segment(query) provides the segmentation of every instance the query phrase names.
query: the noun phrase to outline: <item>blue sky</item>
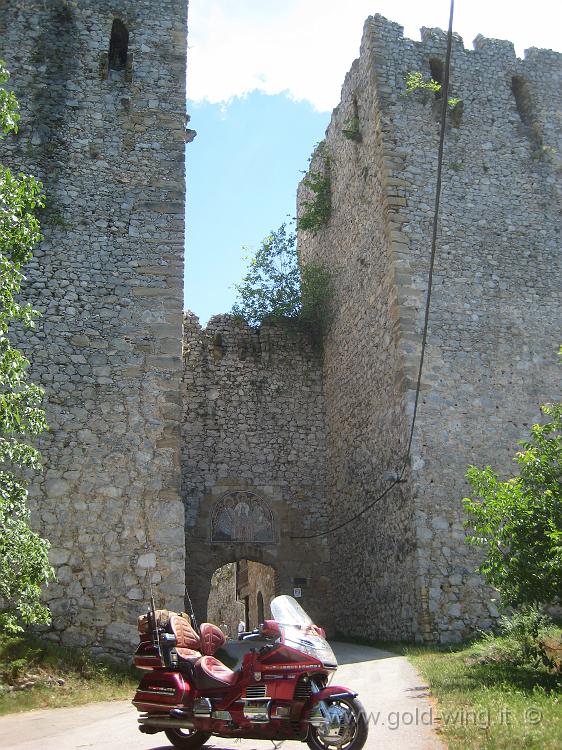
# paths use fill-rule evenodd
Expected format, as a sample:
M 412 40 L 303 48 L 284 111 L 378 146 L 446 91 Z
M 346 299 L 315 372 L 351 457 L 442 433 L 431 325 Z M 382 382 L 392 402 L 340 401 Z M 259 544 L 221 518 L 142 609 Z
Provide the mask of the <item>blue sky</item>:
M 216 104 L 188 102 L 192 125 L 199 133 L 187 149 L 186 300 L 186 305 L 205 322 L 213 314 L 229 311 L 235 296 L 233 284 L 242 278 L 245 266 L 243 246 L 257 247 L 261 239 L 295 213 L 295 189 L 314 143 L 322 139 L 329 117 L 328 113 L 317 113 L 309 102 L 295 102 L 282 95 L 271 96 L 255 92 L 244 98 L 235 98 L 226 109 Z
M 295 212 L 296 187 L 315 143 L 322 139 L 332 108 L 338 104 L 341 83 L 358 52 L 365 18 L 378 12 L 404 26 L 406 36 L 418 40 L 420 26 L 447 26 L 450 0 L 310 0 L 190 0 L 187 81 L 190 124 L 199 134 L 187 148 L 187 219 L 185 307 L 194 311 L 205 324 L 211 315 L 229 311 L 235 296 L 233 285 L 242 278 L 245 267 L 243 245 L 255 250 L 264 236 Z M 513 41 L 519 57 L 530 46 L 560 49 L 561 3 L 556 0 L 534 0 L 533 4 L 503 0 L 456 0 L 454 28 L 469 49 L 476 34 Z

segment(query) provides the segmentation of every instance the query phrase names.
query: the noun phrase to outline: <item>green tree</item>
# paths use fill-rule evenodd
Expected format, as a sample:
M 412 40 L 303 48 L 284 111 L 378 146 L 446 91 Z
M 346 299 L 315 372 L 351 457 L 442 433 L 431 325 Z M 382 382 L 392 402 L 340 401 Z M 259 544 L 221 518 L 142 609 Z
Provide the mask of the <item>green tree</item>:
M 331 275 L 323 266 L 316 264 L 299 264 L 295 232 L 284 223 L 264 239 L 250 262 L 249 268 L 241 283 L 235 286 L 238 296 L 231 312 L 253 326 L 257 326 L 268 320 L 277 320 L 281 322 L 292 322 L 315 337 L 321 335 L 329 318 L 329 310 L 332 293 Z
M 18 299 L 24 275 L 23 268 L 32 256 L 33 247 L 41 238 L 39 223 L 34 213 L 44 205 L 42 185 L 34 177 L 22 174 L 15 175 L 7 168 L 0 164 L 0 629 L 15 632 L 21 629 L 21 624 L 50 622 L 50 611 L 40 602 L 41 586 L 54 576 L 48 561 L 49 543 L 31 530 L 27 501 L 27 483 L 25 477 L 27 471 L 40 468 L 40 453 L 27 441 L 46 429 L 45 414 L 41 407 L 44 390 L 29 381 L 27 358 L 10 344 L 9 335 L 12 324 L 19 324 L 25 328 L 32 328 L 37 314 L 30 304 L 21 304 Z M 0 137 L 17 131 L 19 117 L 17 100 L 13 94 L 0 85 Z M 0 84 L 5 84 L 10 76 L 0 60 Z
M 466 475 L 478 499 L 465 498 L 463 502 L 467 517 L 466 525 L 471 531 L 466 540 L 471 544 L 484 547 L 485 557 L 479 569 L 488 583 L 498 589 L 504 604 L 516 606 L 554 602 L 562 602 L 562 403 L 542 405 L 541 409 L 547 420 L 545 424 L 533 424 L 529 441 L 521 442 L 522 450 L 516 453 L 514 460 L 519 466 L 519 475 L 501 482 L 491 468 L 479 469 L 470 465 Z

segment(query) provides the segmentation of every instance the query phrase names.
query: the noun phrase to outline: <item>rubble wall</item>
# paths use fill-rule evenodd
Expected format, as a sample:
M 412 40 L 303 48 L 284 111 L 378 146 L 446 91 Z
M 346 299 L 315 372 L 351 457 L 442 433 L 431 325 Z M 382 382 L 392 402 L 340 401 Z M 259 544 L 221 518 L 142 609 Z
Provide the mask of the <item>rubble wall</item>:
M 547 50 L 528 50 L 524 60 L 516 59 L 512 43 L 478 37 L 470 50 L 454 35 L 450 96 L 461 100 L 450 112 L 446 135 L 440 224 L 428 339 L 416 431 L 404 482 L 358 521 L 331 537 L 342 572 L 335 601 L 351 614 L 351 630 L 360 635 L 458 640 L 477 627 L 487 627 L 498 613 L 492 595 L 475 572 L 477 553 L 464 544 L 461 499 L 469 491 L 464 476 L 467 466 L 492 464 L 505 477 L 515 472 L 511 459 L 519 441 L 540 417 L 539 404 L 559 397 L 560 260 L 559 223 L 561 143 L 554 110 L 560 94 L 561 55 Z M 401 27 L 377 15 L 366 22 L 360 56 L 344 81 L 341 104 L 334 111 L 322 153 L 312 160 L 311 170 L 330 173 L 332 210 L 328 223 L 316 232 L 300 231 L 299 250 L 303 259 L 323 262 L 333 273 L 337 291 L 334 319 L 327 338 L 324 357 L 330 502 L 333 523 L 362 510 L 385 486 L 404 458 L 419 362 L 435 193 L 440 103 L 431 92 L 405 93 L 405 74 L 419 70 L 425 78 L 439 77 L 445 58 L 446 36 L 441 30 L 423 29 L 421 42 L 404 39 Z M 299 192 L 299 216 L 313 195 L 303 183 Z
M 171 609 L 184 609 L 184 518 L 179 482 L 181 347 L 184 223 L 184 148 L 186 21 L 187 3 L 179 0 L 107 2 L 38 1 L 0 3 L 0 28 L 4 42 L 3 52 L 21 108 L 20 133 L 3 141 L 3 164 L 38 176 L 44 182 L 48 208 L 40 215 L 44 237 L 31 263 L 24 295 L 43 314 L 34 333 L 22 336 L 22 347 L 32 362 L 32 378 L 46 388 L 46 405 L 50 431 L 41 440 L 45 470 L 30 492 L 34 526 L 52 543 L 51 558 L 58 577 L 45 593 L 54 618 L 50 636 L 64 643 L 85 646 L 105 653 L 128 652 L 136 637 L 136 618 L 148 599 L 150 578 L 156 585 L 157 599 Z M 111 61 L 109 54 L 113 23 L 117 18 L 128 28 L 128 49 Z
M 276 571 L 276 593 L 292 594 L 295 587 L 301 587 L 303 605 L 318 622 L 331 626 L 329 551 L 326 540 L 304 540 L 293 537 L 309 535 L 326 524 L 325 483 L 326 466 L 323 386 L 320 355 L 301 332 L 271 323 L 257 329 L 250 328 L 244 322 L 228 316 L 214 316 L 203 330 L 196 317 L 187 312 L 184 319 L 184 406 L 182 444 L 182 493 L 186 508 L 186 581 L 198 617 L 204 617 L 212 572 L 227 563 L 245 560 L 271 565 Z

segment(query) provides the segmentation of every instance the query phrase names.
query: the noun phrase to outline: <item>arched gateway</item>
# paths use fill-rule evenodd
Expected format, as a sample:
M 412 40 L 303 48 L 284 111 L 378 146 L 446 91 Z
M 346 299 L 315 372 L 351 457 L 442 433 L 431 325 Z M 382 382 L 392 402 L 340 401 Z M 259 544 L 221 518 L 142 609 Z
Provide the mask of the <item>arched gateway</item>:
M 293 537 L 306 535 L 324 523 L 325 442 L 320 364 L 318 355 L 303 336 L 288 337 L 285 330 L 266 325 L 258 332 L 227 316 L 213 318 L 204 332 L 195 317 L 188 313 L 184 321 L 184 413 L 182 443 L 182 492 L 186 508 L 186 583 L 198 620 L 205 618 L 212 576 L 221 566 L 248 560 L 275 568 L 275 593 L 301 594 L 303 606 L 325 627 L 331 627 L 329 555 L 325 539 L 305 541 Z

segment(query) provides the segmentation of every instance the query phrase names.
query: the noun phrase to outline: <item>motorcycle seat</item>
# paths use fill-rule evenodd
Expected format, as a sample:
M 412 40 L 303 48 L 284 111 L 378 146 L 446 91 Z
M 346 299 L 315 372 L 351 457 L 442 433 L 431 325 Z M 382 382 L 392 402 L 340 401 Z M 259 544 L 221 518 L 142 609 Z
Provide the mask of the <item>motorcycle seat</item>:
M 221 629 L 215 625 L 210 623 L 205 622 L 200 625 L 200 649 L 203 655 L 208 656 L 213 656 L 217 650 L 223 646 L 226 640 L 225 636 Z
M 219 660 L 212 656 L 207 655 L 202 657 L 196 662 L 195 668 L 198 689 L 215 689 L 231 685 L 237 680 L 239 673 L 230 669 Z
M 201 658 L 201 642 L 197 633 L 185 619 L 179 616 L 173 615 L 170 619 L 170 626 L 172 631 L 176 638 L 176 650 L 180 661 L 186 661 L 194 664 L 197 660 Z

